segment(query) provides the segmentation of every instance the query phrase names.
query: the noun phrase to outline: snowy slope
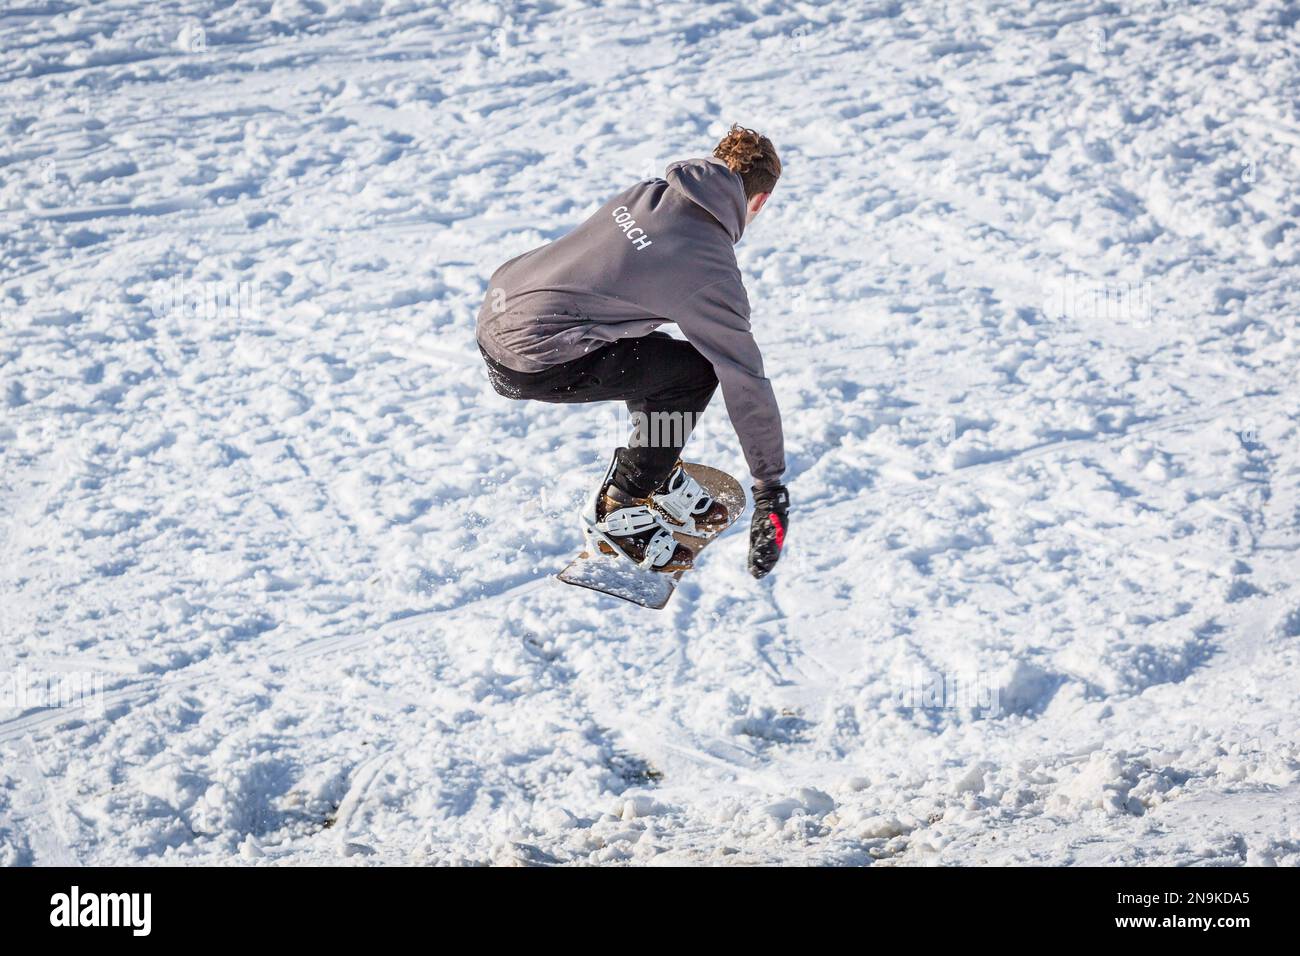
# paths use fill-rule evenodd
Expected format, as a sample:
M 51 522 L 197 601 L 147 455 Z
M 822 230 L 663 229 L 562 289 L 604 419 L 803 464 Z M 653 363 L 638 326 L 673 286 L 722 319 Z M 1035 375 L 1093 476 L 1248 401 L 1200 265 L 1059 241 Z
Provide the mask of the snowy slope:
M 1300 863 L 1300 307 L 1298 7 L 1278 2 L 643 3 L 188 2 L 31 2 L 0 15 L 0 597 L 3 676 L 92 675 L 103 708 L 0 707 L 0 862 L 319 862 Z M 772 135 L 787 166 L 775 199 L 738 247 L 768 368 L 785 412 L 793 506 L 788 556 L 763 583 L 745 575 L 743 533 L 717 542 L 663 613 L 644 612 L 550 580 L 578 542 L 570 516 L 619 436 L 614 411 L 512 404 L 490 393 L 473 342 L 473 317 L 492 267 L 569 229 L 614 191 L 710 147 L 734 119 Z M 720 401 L 693 440 L 691 456 L 745 474 Z

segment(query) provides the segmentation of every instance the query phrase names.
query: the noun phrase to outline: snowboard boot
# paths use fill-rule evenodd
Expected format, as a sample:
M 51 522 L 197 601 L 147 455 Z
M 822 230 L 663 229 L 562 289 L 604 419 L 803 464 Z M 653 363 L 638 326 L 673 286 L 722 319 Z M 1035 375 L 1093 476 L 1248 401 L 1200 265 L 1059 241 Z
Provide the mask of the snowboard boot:
M 665 518 L 673 530 L 686 534 L 701 537 L 711 537 L 728 526 L 728 512 L 726 506 L 714 500 L 686 470 L 679 459 L 668 477 L 656 492 L 649 496 L 649 506 Z
M 621 554 L 642 568 L 662 572 L 675 572 L 689 569 L 694 561 L 691 550 L 679 544 L 673 536 L 671 527 L 659 513 L 650 507 L 648 499 L 639 499 L 624 493 L 613 484 L 614 465 L 608 473 L 583 513 L 589 549 L 599 550 L 603 554 Z

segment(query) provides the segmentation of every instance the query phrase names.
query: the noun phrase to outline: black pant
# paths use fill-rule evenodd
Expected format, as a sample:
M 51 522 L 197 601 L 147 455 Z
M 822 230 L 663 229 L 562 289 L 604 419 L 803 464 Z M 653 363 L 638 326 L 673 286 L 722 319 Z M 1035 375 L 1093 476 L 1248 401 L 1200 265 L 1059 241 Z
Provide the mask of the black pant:
M 644 497 L 657 490 L 671 472 L 694 425 L 710 401 L 718 383 L 713 367 L 690 343 L 656 332 L 643 337 L 624 339 L 596 349 L 579 358 L 532 373 L 517 372 L 498 363 L 484 353 L 493 387 L 502 396 L 556 403 L 585 403 L 613 400 L 625 401 L 635 426 L 627 447 L 616 450 L 615 485 L 635 497 Z

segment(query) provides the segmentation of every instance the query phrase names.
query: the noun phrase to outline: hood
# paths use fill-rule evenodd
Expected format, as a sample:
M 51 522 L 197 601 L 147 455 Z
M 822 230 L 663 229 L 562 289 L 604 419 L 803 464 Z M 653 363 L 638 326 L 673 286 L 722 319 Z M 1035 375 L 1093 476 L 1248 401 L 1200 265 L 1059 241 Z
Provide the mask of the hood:
M 667 167 L 665 178 L 671 187 L 681 193 L 715 217 L 727 231 L 733 244 L 740 239 L 745 227 L 746 203 L 742 179 L 721 161 L 713 158 L 697 158 L 673 163 Z

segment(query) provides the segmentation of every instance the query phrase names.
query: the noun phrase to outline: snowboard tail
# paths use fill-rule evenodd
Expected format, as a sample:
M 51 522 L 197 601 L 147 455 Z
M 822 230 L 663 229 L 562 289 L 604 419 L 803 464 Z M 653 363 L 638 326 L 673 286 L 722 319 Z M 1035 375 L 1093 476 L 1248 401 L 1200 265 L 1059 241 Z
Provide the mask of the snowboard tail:
M 675 590 L 683 571 L 661 572 L 641 568 L 620 554 L 610 555 L 585 550 L 557 575 L 562 582 L 596 591 L 644 607 L 657 610 L 665 607 Z

